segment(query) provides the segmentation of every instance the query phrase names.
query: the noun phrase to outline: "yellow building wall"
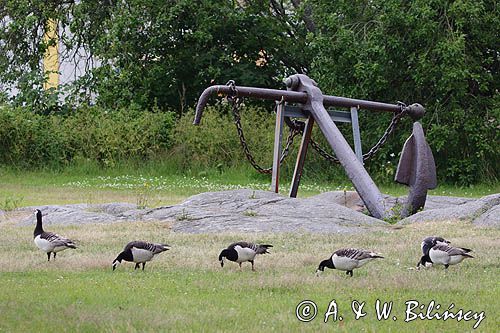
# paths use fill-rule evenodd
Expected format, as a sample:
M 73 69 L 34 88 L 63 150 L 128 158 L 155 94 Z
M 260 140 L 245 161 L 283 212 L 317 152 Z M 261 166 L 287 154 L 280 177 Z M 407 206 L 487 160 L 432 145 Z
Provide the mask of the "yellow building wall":
M 44 73 L 48 76 L 48 80 L 44 84 L 44 89 L 46 90 L 50 88 L 57 88 L 59 84 L 59 47 L 58 30 L 58 26 L 57 21 L 50 19 L 47 22 L 44 37 L 44 43 L 50 43 L 48 48 L 45 53 L 43 61 L 43 67 Z

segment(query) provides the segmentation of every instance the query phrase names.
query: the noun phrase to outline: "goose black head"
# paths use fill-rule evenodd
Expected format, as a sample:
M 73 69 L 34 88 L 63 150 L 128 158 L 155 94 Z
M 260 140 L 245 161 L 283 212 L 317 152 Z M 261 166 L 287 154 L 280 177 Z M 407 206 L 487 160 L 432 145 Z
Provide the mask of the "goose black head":
M 121 263 L 124 258 L 123 257 L 123 252 L 119 254 L 116 259 L 115 258 L 112 264 L 112 270 L 114 271 Z
M 325 267 L 333 269 L 335 268 L 331 259 L 328 259 L 321 261 L 316 271 L 316 275 L 319 275 L 320 272 L 324 272 L 324 269 Z
M 37 208 L 34 212 L 34 213 L 36 217 L 36 224 L 34 232 L 34 236 L 36 237 L 36 236 L 41 234 L 44 232 L 42 224 L 42 212 L 38 209 Z
M 433 263 L 429 256 L 429 254 L 425 254 L 427 255 L 423 255 L 420 260 L 417 264 L 417 269 L 420 269 L 420 266 L 427 267 L 427 265 L 428 263 L 432 265 Z
M 238 252 L 233 248 L 228 248 L 230 249 L 226 249 L 222 250 L 219 256 L 219 260 L 222 268 L 224 265 L 224 258 L 231 261 L 236 261 L 238 258 Z
M 226 249 L 222 251 L 221 252 L 219 256 L 219 260 L 221 267 L 224 267 L 224 258 L 226 257 L 227 253 L 227 249 Z
M 37 221 L 42 219 L 42 212 L 38 209 L 37 208 L 34 212 L 35 215 L 37 219 Z
M 121 264 L 121 260 L 115 259 L 112 264 L 112 270 L 114 271 L 118 265 L 119 266 Z

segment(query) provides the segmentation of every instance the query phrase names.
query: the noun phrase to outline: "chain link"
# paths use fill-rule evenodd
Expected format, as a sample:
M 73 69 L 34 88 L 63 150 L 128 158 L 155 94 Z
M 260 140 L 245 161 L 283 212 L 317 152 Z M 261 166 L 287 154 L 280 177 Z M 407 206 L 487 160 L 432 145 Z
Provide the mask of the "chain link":
M 250 163 L 259 173 L 268 174 L 272 173 L 272 168 L 262 168 L 255 160 L 249 148 L 244 135 L 241 123 L 241 117 L 239 112 L 239 108 L 243 100 L 242 98 L 237 98 L 237 91 L 234 80 L 230 80 L 227 84 L 229 86 L 231 91 L 227 98 L 232 105 L 232 112 L 239 139 L 247 159 Z M 394 113 L 390 123 L 381 137 L 378 141 L 367 153 L 363 154 L 363 161 L 366 161 L 373 157 L 382 147 L 386 142 L 388 138 L 394 131 L 401 118 L 406 114 L 406 105 L 401 102 L 397 102 L 400 107 L 400 111 Z M 289 153 L 290 147 L 294 139 L 298 134 L 302 134 L 304 129 L 304 122 L 289 119 L 285 117 L 285 122 L 290 129 L 286 144 L 282 152 L 279 162 L 280 166 Z M 340 163 L 338 159 L 333 155 L 329 153 L 324 149 L 315 141 L 311 139 L 311 146 L 325 159 L 333 163 Z
M 250 150 L 246 141 L 241 123 L 241 117 L 239 111 L 240 106 L 243 100 L 242 98 L 237 98 L 237 91 L 233 80 L 231 80 L 226 84 L 230 87 L 231 91 L 230 95 L 228 95 L 228 100 L 232 105 L 232 110 L 234 121 L 237 131 L 240 142 L 246 156 L 251 165 L 260 173 L 265 174 L 272 174 L 272 167 L 268 168 L 264 168 L 259 165 L 255 160 Z M 300 134 L 300 131 L 290 128 L 289 134 L 284 148 L 281 153 L 279 164 L 281 165 L 286 157 L 288 156 L 290 148 L 296 135 Z M 284 104 L 284 101 L 279 102 Z
M 406 113 L 406 106 L 403 102 L 398 102 L 401 108 L 401 112 L 394 113 L 390 123 L 384 133 L 378 141 L 367 153 L 363 154 L 363 161 L 366 161 L 373 157 L 382 147 L 385 143 L 390 135 L 393 133 L 397 125 L 400 120 Z M 312 147 L 316 150 L 318 154 L 327 160 L 333 163 L 339 164 L 341 162 L 335 156 L 329 153 L 324 149 L 315 141 L 311 138 L 310 142 Z M 287 125 L 292 129 L 302 132 L 304 127 L 304 122 L 293 120 L 295 121 L 287 122 Z

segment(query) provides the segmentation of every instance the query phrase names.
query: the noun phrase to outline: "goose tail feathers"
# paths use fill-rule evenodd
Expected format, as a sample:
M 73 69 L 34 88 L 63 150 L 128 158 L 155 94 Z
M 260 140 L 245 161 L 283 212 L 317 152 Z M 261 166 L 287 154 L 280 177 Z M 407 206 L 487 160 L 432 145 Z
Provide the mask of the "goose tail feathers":
M 264 254 L 268 253 L 268 254 L 271 252 L 266 251 L 270 248 L 274 246 L 267 244 L 263 244 L 265 245 L 259 245 L 259 246 L 256 252 L 258 253 L 256 254 Z

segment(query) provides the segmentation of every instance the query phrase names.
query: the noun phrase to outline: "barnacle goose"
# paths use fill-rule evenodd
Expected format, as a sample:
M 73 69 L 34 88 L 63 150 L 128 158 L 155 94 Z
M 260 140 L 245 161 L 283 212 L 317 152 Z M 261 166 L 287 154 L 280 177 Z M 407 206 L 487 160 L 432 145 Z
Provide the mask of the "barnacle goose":
M 425 267 L 425 263 L 430 263 L 428 264 L 433 265 L 427 260 L 426 259 L 427 257 L 430 249 L 436 245 L 439 244 L 443 245 L 447 245 L 451 243 L 451 242 L 441 237 L 437 236 L 429 236 L 424 239 L 421 244 L 421 248 L 423 256 L 422 256 L 420 260 L 417 264 L 417 269 L 419 269 L 421 265 Z
M 449 246 L 451 242 L 441 237 L 436 236 L 432 236 L 424 239 L 421 245 L 423 255 L 420 260 L 417 264 L 417 270 L 422 266 L 426 267 L 428 264 L 432 265 L 432 261 L 429 256 L 430 250 L 437 245 Z M 472 251 L 471 249 L 458 247 L 457 248 L 467 253 Z
M 226 249 L 222 250 L 219 256 L 219 260 L 222 268 L 224 265 L 224 258 L 230 261 L 237 262 L 241 268 L 241 264 L 247 261 L 252 264 L 252 271 L 254 271 L 254 259 L 257 254 L 265 254 L 270 252 L 266 251 L 273 246 L 267 244 L 263 245 L 246 242 L 236 242 L 229 245 Z
M 346 248 L 344 249 L 340 249 L 334 252 L 331 257 L 321 262 L 316 272 L 317 276 L 321 272 L 323 272 L 325 267 L 335 269 L 346 271 L 346 274 L 353 276 L 353 270 L 360 267 L 376 258 L 385 258 L 373 252 L 359 249 L 351 248 Z
M 50 261 L 51 254 L 52 252 L 54 261 L 56 257 L 56 253 L 69 248 L 76 249 L 76 245 L 70 239 L 64 238 L 54 233 L 50 232 L 44 232 L 42 224 L 42 212 L 38 208 L 35 212 L 37 220 L 37 223 L 34 232 L 34 242 L 39 249 L 47 253 L 48 261 Z
M 475 258 L 468 253 L 472 251 L 471 249 L 456 247 L 452 247 L 446 244 L 437 244 L 430 249 L 427 255 L 423 256 L 419 264 L 425 266 L 427 263 L 444 265 L 446 270 L 450 265 L 457 264 L 461 262 L 466 258 Z
M 113 272 L 116 268 L 123 260 L 136 263 L 134 270 L 138 268 L 142 262 L 142 270 L 144 270 L 146 262 L 151 261 L 154 256 L 165 251 L 169 250 L 170 245 L 164 244 L 151 243 L 143 241 L 132 241 L 127 244 L 124 249 L 113 261 L 112 266 Z

